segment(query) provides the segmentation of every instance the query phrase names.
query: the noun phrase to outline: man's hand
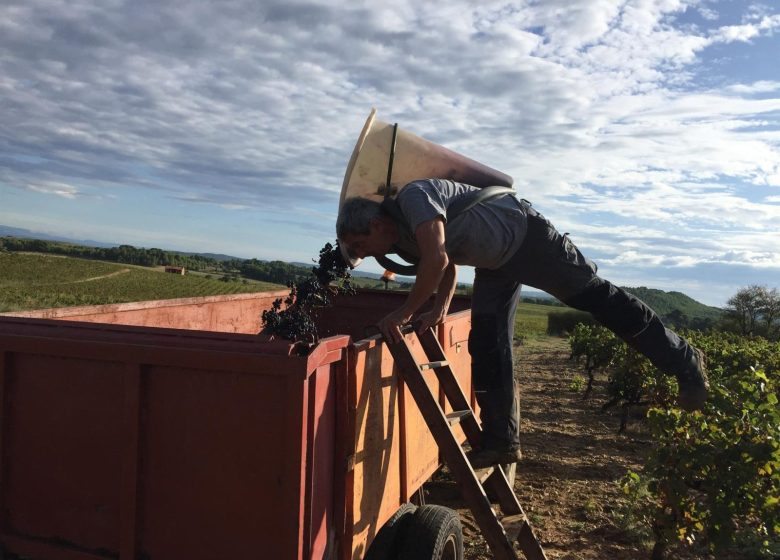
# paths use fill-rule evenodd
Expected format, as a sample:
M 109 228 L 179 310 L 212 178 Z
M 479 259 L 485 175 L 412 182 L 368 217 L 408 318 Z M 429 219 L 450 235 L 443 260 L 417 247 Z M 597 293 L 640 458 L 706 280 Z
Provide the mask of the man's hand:
M 411 317 L 403 308 L 401 308 L 385 316 L 377 325 L 386 341 L 389 343 L 396 343 L 401 341 L 402 335 L 399 328 L 410 321 Z
M 442 320 L 446 312 L 455 289 L 456 266 L 449 261 L 446 251 L 444 221 L 442 216 L 422 223 L 415 229 L 415 236 L 420 253 L 420 259 L 416 280 L 403 306 L 381 320 L 377 325 L 388 343 L 399 343 L 402 338 L 400 327 L 410 321 L 412 316 L 421 306 L 425 304 L 433 293 L 437 293 L 434 309 L 443 311 L 427 318 L 425 325 L 429 328 Z
M 416 333 L 421 334 L 442 322 L 446 313 L 444 310 L 439 310 L 435 309 L 419 315 L 417 322 L 419 322 Z

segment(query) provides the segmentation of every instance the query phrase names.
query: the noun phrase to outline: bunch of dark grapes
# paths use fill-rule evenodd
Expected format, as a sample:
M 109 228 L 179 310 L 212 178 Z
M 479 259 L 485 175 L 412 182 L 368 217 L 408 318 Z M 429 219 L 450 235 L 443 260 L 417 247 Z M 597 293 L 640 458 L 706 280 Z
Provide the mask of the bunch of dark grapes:
M 351 277 L 347 263 L 343 259 L 338 244 L 334 245 L 327 243 L 320 251 L 318 265 L 312 268 L 310 278 L 302 282 L 289 282 L 290 293 L 285 299 L 279 298 L 273 304 L 272 309 L 262 312 L 263 333 L 277 336 L 295 342 L 301 342 L 307 345 L 316 344 L 319 340 L 316 324 L 317 309 L 332 305 L 334 296 L 338 294 L 354 294 L 355 290 L 351 283 Z M 286 308 L 282 310 L 282 302 Z

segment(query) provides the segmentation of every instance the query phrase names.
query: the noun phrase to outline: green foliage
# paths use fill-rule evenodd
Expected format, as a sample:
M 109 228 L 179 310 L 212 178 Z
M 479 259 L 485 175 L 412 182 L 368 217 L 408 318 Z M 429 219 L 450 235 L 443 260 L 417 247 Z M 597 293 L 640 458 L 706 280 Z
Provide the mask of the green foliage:
M 236 264 L 237 271 L 243 276 L 252 279 L 282 284 L 304 280 L 309 276 L 311 268 L 309 269 L 279 261 L 262 261 L 255 259 L 248 259 Z
M 615 348 L 610 375 L 609 391 L 614 400 L 628 405 L 642 401 L 656 406 L 647 413 L 654 446 L 642 473 L 629 473 L 623 482 L 623 489 L 637 505 L 631 516 L 640 515 L 654 532 L 659 549 L 678 543 L 701 546 L 716 554 L 735 546 L 740 548 L 746 558 L 776 558 L 780 550 L 780 408 L 778 404 L 780 389 L 780 344 L 759 337 L 749 338 L 727 333 L 708 333 L 690 332 L 685 335 L 692 344 L 704 350 L 708 358 L 711 392 L 703 412 L 688 413 L 673 407 L 676 383 L 661 374 L 645 359 L 623 345 Z M 584 327 L 576 332 L 581 339 L 587 334 Z
M 236 282 L 225 283 L 198 275 L 175 275 L 138 268 L 81 259 L 9 252 L 0 254 L 0 312 L 16 311 L 82 305 L 95 305 L 159 299 L 166 299 L 238 293 L 248 293 L 280 288 L 280 286 L 255 282 L 247 284 Z
M 616 349 L 613 361 L 613 367 L 610 371 L 607 390 L 610 400 L 603 406 L 604 410 L 619 404 L 623 409 L 619 432 L 625 431 L 631 406 L 644 405 L 666 407 L 674 405 L 678 389 L 676 380 L 666 375 L 652 365 L 647 358 L 622 342 Z
M 616 355 L 621 341 L 615 337 L 613 333 L 604 327 L 588 325 L 579 322 L 573 329 L 569 337 L 569 342 L 571 349 L 571 358 L 578 361 L 584 357 L 584 366 L 589 378 L 585 394 L 589 396 L 594 380 L 595 371 L 605 369 L 613 364 Z
M 573 392 L 578 393 L 582 391 L 585 386 L 585 378 L 579 375 L 574 375 L 569 385 L 569 390 Z
M 569 338 L 571 357 L 578 360 L 584 357 L 584 368 L 590 377 L 586 397 L 591 390 L 595 372 L 599 370 L 608 372 L 607 392 L 610 399 L 604 404 L 603 409 L 621 405 L 623 411 L 619 432 L 623 432 L 626 428 L 627 420 L 631 407 L 638 405 L 668 406 L 672 404 L 677 390 L 676 382 L 658 370 L 641 354 L 630 348 L 605 327 L 579 324 L 573 330 Z
M 647 514 L 655 505 L 654 497 L 649 488 L 646 480 L 637 473 L 629 470 L 619 484 L 624 494 L 631 499 L 624 501 L 620 501 L 618 507 L 613 512 L 613 518 L 618 528 L 625 531 L 631 531 L 648 540 L 652 534 L 646 518 Z
M 720 363 L 711 370 L 711 396 L 703 413 L 685 413 L 675 409 L 668 410 L 652 409 L 649 415 L 651 431 L 658 443 L 643 473 L 657 498 L 653 514 L 653 521 L 657 537 L 663 542 L 683 541 L 690 543 L 701 540 L 708 549 L 716 552 L 736 543 L 760 556 L 772 557 L 780 547 L 780 411 L 778 404 L 778 375 L 759 368 L 742 369 Z

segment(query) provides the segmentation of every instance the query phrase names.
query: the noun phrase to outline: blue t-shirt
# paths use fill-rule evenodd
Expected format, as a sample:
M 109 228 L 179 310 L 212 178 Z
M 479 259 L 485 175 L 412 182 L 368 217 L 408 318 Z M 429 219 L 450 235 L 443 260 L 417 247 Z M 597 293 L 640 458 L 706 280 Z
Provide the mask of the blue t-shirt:
M 406 253 L 419 258 L 419 250 L 413 235 L 420 224 L 441 216 L 445 221 L 446 250 L 450 261 L 456 264 L 488 269 L 496 269 L 506 263 L 522 244 L 527 228 L 526 214 L 517 199 L 509 194 L 481 203 L 462 213 L 453 220 L 447 221 L 447 207 L 477 187 L 442 179 L 426 179 L 415 181 L 405 186 L 396 197 L 396 202 L 410 226 L 410 233 L 401 228 L 401 238 L 396 246 L 400 254 Z

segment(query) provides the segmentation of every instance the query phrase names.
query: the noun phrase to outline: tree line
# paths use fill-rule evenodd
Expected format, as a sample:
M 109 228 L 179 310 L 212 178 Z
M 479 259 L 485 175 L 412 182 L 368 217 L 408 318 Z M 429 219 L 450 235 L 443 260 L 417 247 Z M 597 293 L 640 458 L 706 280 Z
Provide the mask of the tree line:
M 9 251 L 22 251 L 55 254 L 80 258 L 145 266 L 158 266 L 162 265 L 181 266 L 194 270 L 204 269 L 219 263 L 215 259 L 194 255 L 187 255 L 155 248 L 139 248 L 129 245 L 124 245 L 108 248 L 85 246 L 61 242 L 11 237 L 1 237 L 0 242 L 0 248 Z
M 220 260 L 202 255 L 181 253 L 154 248 L 140 248 L 129 245 L 124 245 L 108 248 L 85 246 L 61 242 L 11 237 L 0 237 L 0 251 L 48 253 L 79 258 L 153 267 L 158 266 L 179 266 L 194 271 L 222 274 L 222 279 L 228 281 L 242 277 L 262 281 L 283 284 L 308 277 L 311 269 L 279 261 L 261 261 L 257 259 L 234 259 Z

